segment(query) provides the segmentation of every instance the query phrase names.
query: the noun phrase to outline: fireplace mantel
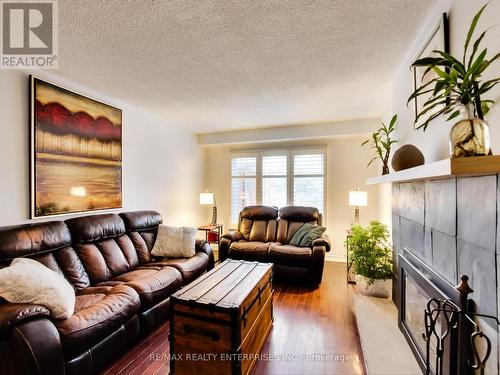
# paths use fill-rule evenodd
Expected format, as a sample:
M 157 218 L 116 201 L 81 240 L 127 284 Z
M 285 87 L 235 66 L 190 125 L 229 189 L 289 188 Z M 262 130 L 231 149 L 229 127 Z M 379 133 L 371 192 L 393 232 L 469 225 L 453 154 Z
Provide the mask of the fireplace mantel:
M 404 182 L 431 179 L 438 179 L 451 178 L 459 176 L 470 176 L 487 175 L 500 173 L 500 155 L 492 156 L 461 158 L 446 159 L 416 167 L 385 175 L 367 179 L 365 182 L 368 185 L 397 182 Z

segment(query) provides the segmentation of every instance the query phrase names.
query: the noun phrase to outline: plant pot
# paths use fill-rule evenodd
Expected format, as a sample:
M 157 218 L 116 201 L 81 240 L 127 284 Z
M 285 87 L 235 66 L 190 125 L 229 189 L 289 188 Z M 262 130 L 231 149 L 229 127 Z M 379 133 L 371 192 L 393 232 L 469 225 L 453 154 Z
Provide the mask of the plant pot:
M 382 298 L 389 298 L 391 294 L 392 284 L 392 279 L 387 279 L 384 280 L 380 279 L 374 280 L 374 283 L 369 283 L 369 279 L 365 277 L 360 275 L 356 275 L 355 279 L 356 281 L 356 285 L 359 291 L 364 295 Z
M 450 157 L 454 158 L 457 157 L 484 156 L 489 155 L 491 151 L 489 128 L 488 124 L 482 120 L 474 117 L 473 106 L 469 104 L 460 110 L 461 116 L 461 120 L 456 123 L 450 130 Z

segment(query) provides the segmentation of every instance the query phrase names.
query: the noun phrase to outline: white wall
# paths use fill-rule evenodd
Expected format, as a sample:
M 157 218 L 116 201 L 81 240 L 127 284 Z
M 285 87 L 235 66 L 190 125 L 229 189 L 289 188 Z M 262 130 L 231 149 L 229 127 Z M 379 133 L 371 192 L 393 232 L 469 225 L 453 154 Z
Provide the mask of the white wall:
M 407 107 L 406 102 L 412 91 L 412 76 L 409 67 L 416 57 L 421 46 L 435 23 L 443 12 L 448 12 L 450 29 L 450 49 L 452 54 L 458 57 L 463 55 L 463 47 L 468 28 L 476 11 L 487 1 L 483 0 L 472 1 L 468 0 L 440 0 L 426 22 L 401 65 L 393 83 L 393 112 L 399 114 L 399 125 L 397 131 L 397 137 L 400 141 L 400 145 L 411 142 L 421 149 L 425 156 L 427 162 L 448 158 L 448 132 L 454 121 L 448 123 L 442 118 L 436 119 L 429 127 L 425 133 L 421 131 L 415 131 L 413 127 L 414 111 L 412 106 Z M 483 48 L 488 47 L 488 58 L 500 51 L 500 0 L 492 0 L 481 17 L 476 31 L 480 33 L 492 26 L 496 26 L 491 28 L 482 42 Z M 500 105 L 496 104 L 486 118 L 490 125 L 493 153 L 500 154 Z M 500 76 L 500 60 L 497 60 L 489 69 L 485 77 L 487 79 Z M 500 86 L 494 89 L 486 97 L 500 101 Z
M 69 82 L 60 77 L 44 72 L 36 72 L 37 76 L 91 97 L 105 101 L 123 110 L 123 210 L 114 210 L 118 212 L 127 210 L 150 209 L 158 210 L 163 216 L 165 222 L 175 225 L 188 225 L 197 226 L 202 218 L 202 209 L 199 204 L 198 199 L 203 183 L 203 150 L 197 146 L 196 135 L 190 131 L 168 124 L 138 108 L 84 87 L 74 82 Z M 29 216 L 29 96 L 28 73 L 19 71 L 5 71 L 0 71 L 0 226 L 30 222 Z
M 359 147 L 366 135 L 344 137 L 324 138 L 313 141 L 288 142 L 257 144 L 210 146 L 205 148 L 205 188 L 213 191 L 217 199 L 219 220 L 224 226 L 224 230 L 234 227 L 231 222 L 231 209 L 230 205 L 231 195 L 231 174 L 231 150 L 318 146 L 323 145 L 327 147 L 327 191 L 326 220 L 324 224 L 332 242 L 333 249 L 327 256 L 331 258 L 343 259 L 345 253 L 343 244 L 346 236 L 346 231 L 354 219 L 354 209 L 348 206 L 348 192 L 358 187 L 362 190 L 368 191 L 368 206 L 360 209 L 361 223 L 365 224 L 371 220 L 379 219 L 382 215 L 379 211 L 379 186 L 364 186 L 364 180 L 369 177 L 375 176 L 381 173 L 381 169 L 379 165 L 366 166 L 372 155 L 368 147 Z M 208 221 L 210 211 L 206 210 L 205 215 Z

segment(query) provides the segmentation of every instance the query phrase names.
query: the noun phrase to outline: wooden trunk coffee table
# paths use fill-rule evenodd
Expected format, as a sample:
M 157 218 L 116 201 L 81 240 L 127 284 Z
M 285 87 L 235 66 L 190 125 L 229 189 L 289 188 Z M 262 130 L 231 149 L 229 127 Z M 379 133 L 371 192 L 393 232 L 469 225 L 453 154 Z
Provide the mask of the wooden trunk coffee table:
M 272 264 L 232 260 L 225 261 L 219 266 L 202 276 L 171 296 L 170 341 L 171 374 L 250 374 L 253 369 L 273 324 L 273 307 Z

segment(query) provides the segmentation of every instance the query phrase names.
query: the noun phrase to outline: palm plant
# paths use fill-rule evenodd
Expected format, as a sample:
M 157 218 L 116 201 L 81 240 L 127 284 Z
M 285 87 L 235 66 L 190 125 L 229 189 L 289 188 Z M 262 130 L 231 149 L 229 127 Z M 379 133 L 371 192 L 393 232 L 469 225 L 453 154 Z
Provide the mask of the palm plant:
M 365 140 L 362 144 L 362 146 L 366 145 L 367 143 L 371 143 L 371 148 L 375 150 L 375 155 L 366 166 L 370 166 L 375 160 L 380 159 L 383 165 L 382 174 L 384 175 L 389 173 L 389 166 L 388 166 L 391 149 L 392 144 L 396 143 L 397 141 L 391 138 L 391 134 L 395 129 L 395 124 L 397 120 L 397 113 L 392 118 L 388 126 L 381 122 L 382 127 L 373 133 L 370 139 Z
M 422 95 L 430 95 L 430 99 L 426 100 L 422 108 L 415 118 L 415 126 L 420 120 L 424 121 L 416 127 L 421 128 L 425 131 L 431 121 L 442 115 L 448 115 L 447 121 L 459 116 L 461 107 L 470 104 L 474 107 L 475 116 L 482 120 L 494 101 L 480 98 L 500 82 L 500 77 L 483 81 L 483 75 L 489 66 L 500 57 L 500 52 L 487 60 L 487 47 L 478 54 L 480 45 L 486 34 L 487 30 L 481 33 L 479 37 L 472 43 L 472 50 L 469 55 L 469 48 L 471 44 L 471 40 L 481 15 L 488 4 L 486 4 L 474 16 L 466 37 L 463 56 L 461 60 L 443 51 L 433 50 L 438 56 L 419 59 L 412 64 L 413 67 L 426 67 L 423 77 L 432 70 L 436 73 L 436 77 L 418 88 L 409 97 L 408 102 Z

